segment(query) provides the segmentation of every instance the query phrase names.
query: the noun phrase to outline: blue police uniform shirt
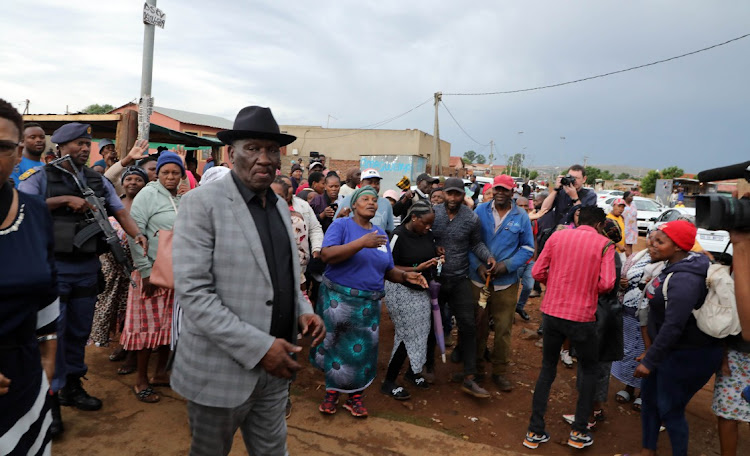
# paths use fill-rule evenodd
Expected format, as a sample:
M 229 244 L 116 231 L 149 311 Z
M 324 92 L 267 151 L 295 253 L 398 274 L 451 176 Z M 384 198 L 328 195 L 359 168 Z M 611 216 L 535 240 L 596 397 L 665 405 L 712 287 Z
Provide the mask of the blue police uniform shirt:
M 20 176 L 30 169 L 44 165 L 43 161 L 38 161 L 32 160 L 24 156 L 21 161 L 14 169 L 10 177 L 13 179 L 16 189 L 18 189 L 20 180 Z
M 47 183 L 46 172 L 43 167 L 37 167 L 35 173 L 21 181 L 18 187 L 19 191 L 44 197 L 46 197 Z M 122 202 L 118 196 L 112 184 L 109 180 L 102 176 L 103 186 L 104 186 L 106 203 L 108 210 L 114 213 L 124 209 Z M 75 182 L 70 176 L 63 174 L 63 178 L 72 191 L 76 188 Z M 84 186 L 87 182 L 83 171 L 79 171 L 78 176 Z

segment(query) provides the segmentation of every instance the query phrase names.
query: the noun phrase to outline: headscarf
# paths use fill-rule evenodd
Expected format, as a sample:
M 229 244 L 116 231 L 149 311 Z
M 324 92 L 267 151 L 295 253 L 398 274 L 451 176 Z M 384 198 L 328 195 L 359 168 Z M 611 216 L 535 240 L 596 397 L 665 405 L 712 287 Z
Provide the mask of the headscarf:
M 144 184 L 149 182 L 148 176 L 146 172 L 142 168 L 135 166 L 131 166 L 126 168 L 124 172 L 122 173 L 121 178 L 121 184 L 124 183 L 125 177 L 132 175 L 136 175 L 142 178 L 144 182 Z
M 374 195 L 377 199 L 378 194 L 372 186 L 367 185 L 358 189 L 352 194 L 350 204 L 351 209 L 354 209 L 356 202 L 362 195 L 367 194 Z
M 603 234 L 614 243 L 620 243 L 622 239 L 622 234 L 619 227 L 617 222 L 610 218 L 606 218 L 604 224 L 602 228 Z
M 658 229 L 668 236 L 678 247 L 685 251 L 690 251 L 693 247 L 695 243 L 695 239 L 697 232 L 697 228 L 689 222 L 684 220 L 676 220 L 660 225 Z
M 230 172 L 230 169 L 222 166 L 214 166 L 205 171 L 201 179 L 200 185 L 206 185 L 206 184 L 217 180 L 229 172 Z

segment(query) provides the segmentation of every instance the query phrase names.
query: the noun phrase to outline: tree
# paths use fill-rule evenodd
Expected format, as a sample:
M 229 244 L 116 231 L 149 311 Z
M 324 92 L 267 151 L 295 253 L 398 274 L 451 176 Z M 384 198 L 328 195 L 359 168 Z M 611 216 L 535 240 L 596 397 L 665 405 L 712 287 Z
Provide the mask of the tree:
M 607 170 L 603 170 L 600 174 L 600 179 L 602 179 L 606 181 L 609 180 L 614 180 L 614 176 L 611 172 Z
M 671 179 L 678 178 L 684 174 L 684 170 L 676 166 L 672 166 L 662 170 L 661 174 L 661 178 L 666 179 Z
M 641 180 L 641 186 L 643 194 L 650 194 L 655 192 L 656 181 L 662 177 L 659 172 L 655 170 L 650 170 Z
M 476 156 L 476 163 L 480 164 L 484 164 L 486 163 L 486 159 L 484 155 L 479 154 L 479 155 Z
M 536 180 L 539 175 L 539 174 L 537 170 L 534 170 L 530 172 L 528 177 L 529 177 L 530 180 Z
M 632 177 L 629 173 L 623 172 L 618 175 L 617 175 L 616 179 L 620 180 L 631 179 Z
M 82 112 L 89 114 L 104 114 L 109 112 L 115 109 L 112 105 L 108 104 L 98 105 L 100 104 L 93 104 L 84 108 Z
M 463 155 L 462 159 L 465 164 L 471 164 L 475 162 L 477 158 L 477 155 L 475 151 L 471 150 L 467 151 Z

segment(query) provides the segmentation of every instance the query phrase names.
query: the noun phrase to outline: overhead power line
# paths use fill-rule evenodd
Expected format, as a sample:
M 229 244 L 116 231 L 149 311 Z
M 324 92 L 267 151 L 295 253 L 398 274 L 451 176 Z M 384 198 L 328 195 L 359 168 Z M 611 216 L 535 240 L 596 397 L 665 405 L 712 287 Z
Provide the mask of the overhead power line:
M 323 137 L 312 137 L 308 139 L 311 139 L 317 140 L 322 139 L 330 139 L 343 137 L 350 136 L 366 132 L 367 131 L 378 128 L 404 116 L 434 100 L 432 96 L 424 101 L 408 110 L 402 113 L 397 115 L 375 123 L 356 128 L 357 131 L 340 135 L 329 136 Z M 305 137 L 306 139 L 307 132 L 306 131 Z
M 482 143 L 473 138 L 461 125 L 453 115 L 447 106 L 444 102 L 445 101 L 441 101 L 442 106 L 444 107 L 450 116 L 462 132 L 471 140 L 478 145 L 483 146 L 489 146 L 489 143 L 485 144 Z
M 703 52 L 749 37 L 750 33 L 707 47 L 701 49 L 676 56 L 628 68 L 583 78 L 565 82 L 530 88 L 504 91 L 488 92 L 466 93 L 452 93 L 444 92 L 443 95 L 464 96 L 496 95 L 517 93 L 533 91 L 563 86 L 573 84 L 635 70 L 671 61 Z

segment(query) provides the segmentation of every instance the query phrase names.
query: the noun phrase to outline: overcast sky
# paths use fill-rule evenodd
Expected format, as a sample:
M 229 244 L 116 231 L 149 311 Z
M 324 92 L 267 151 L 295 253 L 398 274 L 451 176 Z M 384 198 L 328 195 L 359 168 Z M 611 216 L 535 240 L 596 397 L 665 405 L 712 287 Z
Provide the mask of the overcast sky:
M 505 91 L 547 85 L 613 71 L 686 53 L 750 33 L 750 2 L 745 0 L 703 1 L 446 1 L 370 0 L 344 1 L 159 0 L 157 6 L 166 13 L 166 29 L 156 29 L 153 93 L 156 105 L 232 118 L 244 105 L 257 104 L 271 107 L 279 123 L 325 126 L 330 114 L 330 127 L 357 128 L 397 116 L 431 97 L 435 91 L 450 93 Z M 444 102 L 467 132 L 481 144 L 496 142 L 496 163 L 503 163 L 502 155 L 525 151 L 529 165 L 567 165 L 588 158 L 591 164 L 618 164 L 659 168 L 677 164 L 689 172 L 750 159 L 750 58 L 750 37 L 712 50 L 648 68 L 557 88 L 507 95 L 471 96 L 444 95 Z M 31 99 L 31 113 L 64 113 L 67 104 L 72 112 L 94 103 L 123 104 L 139 96 L 143 37 L 142 0 L 3 0 L 4 45 L 0 49 L 0 97 L 15 102 Z M 439 113 L 441 138 L 452 143 L 452 156 L 472 149 L 488 155 L 489 148 L 467 139 L 442 106 Z M 416 128 L 433 133 L 434 108 L 430 102 L 381 128 Z

